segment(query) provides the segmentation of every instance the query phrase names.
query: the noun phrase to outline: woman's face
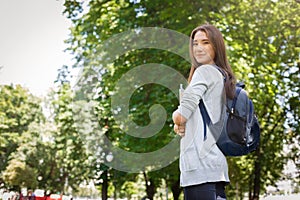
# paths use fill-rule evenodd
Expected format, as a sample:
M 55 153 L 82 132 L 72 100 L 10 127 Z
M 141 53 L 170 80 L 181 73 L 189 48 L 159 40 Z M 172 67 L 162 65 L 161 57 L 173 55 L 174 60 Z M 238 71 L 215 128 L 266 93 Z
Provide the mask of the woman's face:
M 214 64 L 215 53 L 213 47 L 208 38 L 205 32 L 201 31 L 197 31 L 195 35 L 193 41 L 193 53 L 195 58 L 198 63 L 203 64 Z

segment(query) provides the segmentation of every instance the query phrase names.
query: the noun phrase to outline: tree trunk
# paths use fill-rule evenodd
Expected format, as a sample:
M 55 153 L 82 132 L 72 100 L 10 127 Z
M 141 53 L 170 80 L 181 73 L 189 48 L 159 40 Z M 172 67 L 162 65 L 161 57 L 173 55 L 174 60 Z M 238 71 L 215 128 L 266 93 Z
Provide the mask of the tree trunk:
M 248 187 L 249 191 L 248 194 L 249 192 L 248 198 L 249 196 L 249 200 L 251 200 L 253 197 L 253 178 L 254 174 L 252 175 L 251 176 L 249 182 L 249 187 L 248 185 L 249 189 Z
M 181 192 L 182 190 L 179 183 L 179 180 L 178 180 L 171 185 L 171 190 L 173 195 L 173 199 L 176 200 L 178 200 Z
M 155 192 L 156 188 L 155 185 L 151 179 L 151 177 L 148 181 L 148 178 L 145 172 L 143 172 L 145 180 L 146 190 L 147 197 L 149 200 L 153 200 L 153 199 Z
M 251 199 L 249 200 L 259 200 L 260 188 L 260 179 L 261 167 L 260 160 L 258 159 L 256 159 L 255 163 L 254 174 L 254 180 L 253 191 L 253 195 Z M 256 153 L 257 158 L 259 158 L 260 156 L 260 148 L 257 148 Z
M 107 200 L 108 198 L 108 172 L 106 169 L 103 173 L 103 178 L 104 176 L 103 180 L 101 193 L 102 199 L 103 200 Z

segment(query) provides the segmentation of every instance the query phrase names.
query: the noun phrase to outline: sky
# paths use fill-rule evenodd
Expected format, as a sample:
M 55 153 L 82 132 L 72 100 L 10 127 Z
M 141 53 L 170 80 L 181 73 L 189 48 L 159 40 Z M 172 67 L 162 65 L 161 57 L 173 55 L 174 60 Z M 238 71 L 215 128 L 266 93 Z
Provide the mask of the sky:
M 62 14 L 63 10 L 63 0 L 0 0 L 0 84 L 19 84 L 29 89 L 32 94 L 39 96 L 44 96 L 54 84 L 57 74 L 57 70 L 64 65 L 71 65 L 73 62 L 71 54 L 64 51 L 68 45 L 63 42 L 68 38 L 71 22 Z

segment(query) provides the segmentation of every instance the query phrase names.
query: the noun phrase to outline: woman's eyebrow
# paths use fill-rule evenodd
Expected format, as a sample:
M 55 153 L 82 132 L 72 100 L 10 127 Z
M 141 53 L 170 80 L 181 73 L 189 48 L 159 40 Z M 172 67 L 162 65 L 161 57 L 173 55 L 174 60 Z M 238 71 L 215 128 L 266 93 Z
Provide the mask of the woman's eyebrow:
M 209 39 L 207 38 L 204 38 L 200 39 L 196 39 L 192 40 L 195 42 L 202 41 L 209 41 Z

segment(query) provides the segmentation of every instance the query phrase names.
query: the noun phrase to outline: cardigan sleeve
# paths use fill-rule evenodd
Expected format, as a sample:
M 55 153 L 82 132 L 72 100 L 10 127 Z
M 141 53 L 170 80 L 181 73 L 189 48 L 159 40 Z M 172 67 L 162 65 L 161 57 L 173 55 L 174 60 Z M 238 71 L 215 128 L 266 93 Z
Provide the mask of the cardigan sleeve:
M 214 88 L 216 88 L 216 86 L 221 86 L 223 89 L 223 78 L 221 74 L 214 66 L 210 65 L 203 65 L 200 67 L 198 67 L 195 71 L 191 81 L 187 88 L 185 90 L 181 99 L 180 104 L 177 110 L 181 115 L 187 119 L 189 119 L 192 114 L 198 107 L 199 102 L 205 95 L 209 97 L 213 97 L 215 95 L 205 93 L 215 93 Z M 215 91 L 218 92 L 220 91 Z

